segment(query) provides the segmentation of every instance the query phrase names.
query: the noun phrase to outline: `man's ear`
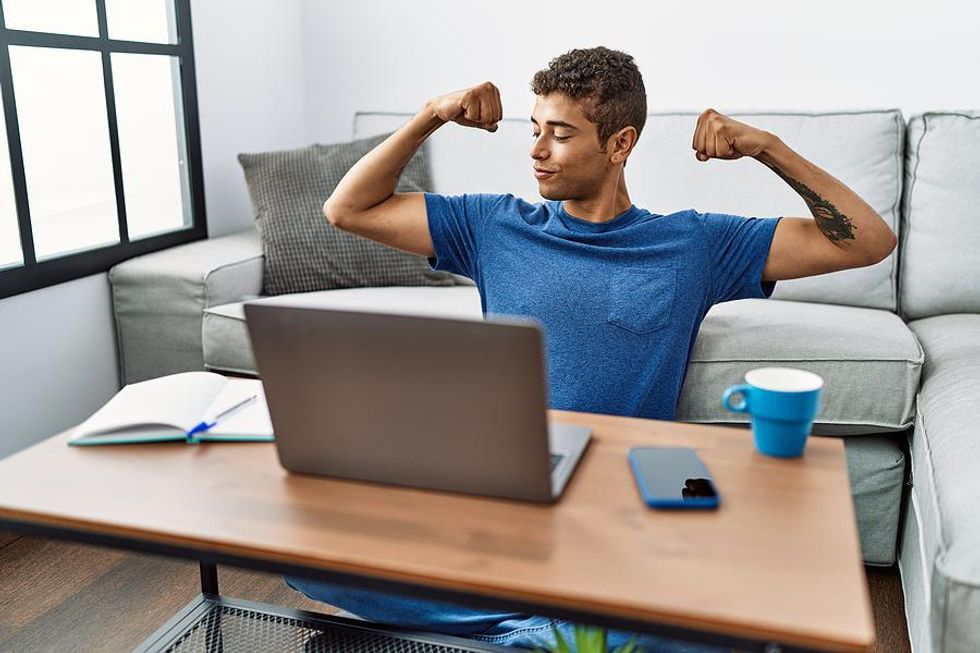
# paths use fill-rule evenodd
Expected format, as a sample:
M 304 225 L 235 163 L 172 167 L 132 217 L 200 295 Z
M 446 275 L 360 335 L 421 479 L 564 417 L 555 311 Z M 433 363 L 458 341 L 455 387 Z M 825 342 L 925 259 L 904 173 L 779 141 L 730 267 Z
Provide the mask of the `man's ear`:
M 608 147 L 612 164 L 624 163 L 638 140 L 638 134 L 635 127 L 627 126 L 609 137 Z

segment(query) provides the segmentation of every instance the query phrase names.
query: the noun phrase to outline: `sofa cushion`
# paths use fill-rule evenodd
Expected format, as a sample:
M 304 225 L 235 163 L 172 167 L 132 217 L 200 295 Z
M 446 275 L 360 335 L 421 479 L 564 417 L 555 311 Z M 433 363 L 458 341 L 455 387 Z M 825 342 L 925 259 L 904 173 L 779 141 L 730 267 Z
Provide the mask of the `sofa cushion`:
M 839 306 L 765 300 L 745 300 L 717 305 L 709 312 L 700 330 L 680 398 L 677 420 L 727 424 L 746 423 L 746 416 L 723 410 L 720 397 L 727 386 L 741 381 L 746 371 L 758 366 L 785 365 L 798 367 L 818 373 L 826 380 L 822 405 L 814 433 L 849 434 L 903 430 L 911 425 L 923 354 L 912 334 L 898 316 L 886 311 Z M 265 303 L 404 312 L 427 315 L 481 318 L 480 298 L 476 287 L 458 286 L 450 288 L 364 288 L 300 294 L 256 300 Z M 206 308 L 203 329 L 205 365 L 212 369 L 254 374 L 255 361 L 248 343 L 241 302 Z
M 901 237 L 901 308 L 907 318 L 914 319 L 949 313 L 980 313 L 980 164 L 980 112 L 930 113 L 911 117 L 908 127 L 904 213 Z
M 701 211 L 739 214 L 747 216 L 811 216 L 804 202 L 793 190 L 766 167 L 753 161 L 696 162 L 690 142 L 699 113 L 650 113 L 642 135 L 625 169 L 632 202 L 653 212 L 665 214 L 692 207 Z M 812 113 L 736 112 L 729 115 L 779 135 L 789 146 L 851 187 L 869 203 L 897 233 L 905 126 L 899 110 Z M 486 193 L 512 193 L 532 201 L 541 201 L 529 154 L 531 125 L 528 119 L 504 119 L 494 133 L 448 125 L 429 138 L 433 191 L 444 194 Z M 874 266 L 778 283 L 773 298 L 821 302 L 897 310 L 896 258 L 894 254 Z M 357 113 L 353 130 L 356 138 L 392 131 L 408 120 L 412 114 Z
M 814 428 L 815 433 L 842 435 L 902 430 L 911 426 L 914 415 L 914 399 L 924 356 L 912 333 L 897 315 L 887 311 L 854 307 L 797 302 L 750 299 L 715 305 L 709 312 L 701 326 L 679 401 L 678 420 L 707 423 L 738 423 L 747 421 L 747 415 L 729 412 L 722 407 L 720 398 L 726 387 L 742 380 L 746 371 L 759 366 L 787 366 L 800 368 L 819 374 L 825 381 L 820 409 Z
M 980 315 L 957 314 L 937 316 L 909 323 L 927 354 L 918 399 L 918 412 L 911 446 L 912 490 L 908 536 L 917 540 L 903 543 L 903 576 L 907 574 L 917 583 L 905 590 L 917 592 L 908 601 L 924 605 L 925 614 L 917 615 L 916 621 L 927 633 L 912 633 L 913 639 L 930 641 L 932 650 L 948 653 L 966 653 L 980 650 L 980 556 L 980 512 L 976 508 L 980 487 Z
M 296 150 L 238 155 L 243 168 L 261 237 L 265 259 L 263 292 L 268 295 L 338 288 L 399 285 L 404 286 L 451 285 L 455 283 L 451 274 L 432 270 L 424 257 L 410 254 L 335 228 L 323 217 L 322 206 L 350 167 L 388 136 L 384 134 L 369 139 L 330 145 L 314 145 Z M 403 192 L 428 190 L 427 168 L 424 147 L 408 162 L 396 190 Z

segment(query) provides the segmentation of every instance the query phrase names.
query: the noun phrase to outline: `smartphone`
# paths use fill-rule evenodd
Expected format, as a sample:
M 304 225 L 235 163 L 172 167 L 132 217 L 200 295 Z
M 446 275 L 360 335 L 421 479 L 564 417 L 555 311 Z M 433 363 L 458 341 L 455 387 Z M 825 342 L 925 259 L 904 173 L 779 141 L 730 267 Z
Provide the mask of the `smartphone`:
M 645 503 L 652 508 L 687 509 L 713 509 L 718 507 L 720 500 L 714 481 L 705 465 L 693 449 L 684 447 L 636 447 L 629 450 L 629 460 L 638 489 Z

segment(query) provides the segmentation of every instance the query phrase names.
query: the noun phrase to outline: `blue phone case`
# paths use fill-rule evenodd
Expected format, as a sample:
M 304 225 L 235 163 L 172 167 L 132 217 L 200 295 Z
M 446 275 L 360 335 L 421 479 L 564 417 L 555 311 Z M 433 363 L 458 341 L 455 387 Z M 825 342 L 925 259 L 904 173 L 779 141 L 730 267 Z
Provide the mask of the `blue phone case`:
M 650 447 L 634 447 L 629 450 L 629 463 L 639 492 L 645 504 L 651 508 L 666 509 L 694 509 L 698 510 L 715 509 L 719 506 L 720 498 L 716 483 L 693 449 L 687 448 L 669 448 L 670 449 L 688 449 L 701 464 L 703 471 L 703 477 L 710 479 L 716 493 L 715 497 L 710 497 L 683 499 L 655 495 L 649 490 L 636 455 L 636 451 L 664 449 L 668 448 Z

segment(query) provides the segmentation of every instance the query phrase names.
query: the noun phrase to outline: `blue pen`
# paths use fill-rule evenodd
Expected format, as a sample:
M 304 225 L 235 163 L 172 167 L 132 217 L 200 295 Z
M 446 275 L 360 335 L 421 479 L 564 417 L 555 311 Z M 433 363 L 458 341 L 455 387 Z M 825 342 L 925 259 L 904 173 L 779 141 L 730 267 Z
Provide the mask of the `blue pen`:
M 192 442 L 196 441 L 195 435 L 208 430 L 217 424 L 219 419 L 228 415 L 236 411 L 257 399 L 257 395 L 254 394 L 246 398 L 215 415 L 212 422 L 203 421 L 194 426 L 191 430 L 187 432 L 187 442 Z

